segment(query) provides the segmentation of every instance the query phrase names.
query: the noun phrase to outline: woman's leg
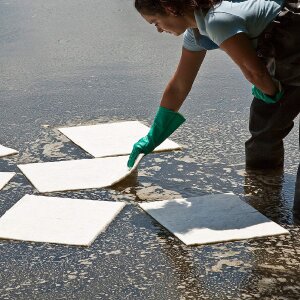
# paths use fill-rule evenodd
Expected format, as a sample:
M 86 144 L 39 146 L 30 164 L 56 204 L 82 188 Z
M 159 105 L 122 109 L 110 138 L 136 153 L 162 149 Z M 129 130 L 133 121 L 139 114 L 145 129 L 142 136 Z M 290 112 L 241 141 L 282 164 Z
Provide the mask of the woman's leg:
M 266 104 L 261 100 L 254 98 L 250 110 L 249 129 L 252 137 L 245 143 L 246 159 L 246 167 L 249 169 L 272 169 L 283 166 L 284 156 L 283 138 L 290 132 L 294 125 L 293 121 L 300 111 L 300 87 L 286 86 L 285 89 L 285 94 L 283 98 L 279 103 L 273 104 Z
M 300 0 L 286 0 L 283 9 L 276 18 L 263 32 L 258 39 L 258 46 L 257 51 L 258 55 L 266 65 L 271 75 L 285 85 L 285 93 L 284 97 L 280 103 L 272 105 L 259 102 L 259 100 L 254 99 L 251 107 L 249 128 L 252 136 L 246 143 L 246 165 L 250 168 L 274 168 L 283 164 L 284 149 L 282 139 L 289 133 L 293 126 L 293 120 L 299 112 L 300 102 L 300 37 L 299 33 L 300 19 Z M 294 202 L 294 211 L 300 222 L 300 166 L 299 164 L 296 182 Z

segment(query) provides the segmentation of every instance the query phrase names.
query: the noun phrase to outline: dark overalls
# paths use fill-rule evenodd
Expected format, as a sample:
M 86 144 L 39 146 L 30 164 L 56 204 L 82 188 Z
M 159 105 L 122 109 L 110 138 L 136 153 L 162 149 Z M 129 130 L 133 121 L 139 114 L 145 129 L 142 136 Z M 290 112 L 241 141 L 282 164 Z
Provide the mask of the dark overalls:
M 274 21 L 268 26 L 258 38 L 257 54 L 263 61 L 267 67 L 271 75 L 282 83 L 285 92 L 283 98 L 278 102 L 274 104 L 267 104 L 261 100 L 254 98 L 250 108 L 249 129 L 252 137 L 245 143 L 246 157 L 246 167 L 249 169 L 272 169 L 283 166 L 284 156 L 283 138 L 290 132 L 294 125 L 293 121 L 300 111 L 300 0 L 287 0 L 281 11 Z M 300 166 L 299 164 L 295 191 L 294 212 L 300 214 Z

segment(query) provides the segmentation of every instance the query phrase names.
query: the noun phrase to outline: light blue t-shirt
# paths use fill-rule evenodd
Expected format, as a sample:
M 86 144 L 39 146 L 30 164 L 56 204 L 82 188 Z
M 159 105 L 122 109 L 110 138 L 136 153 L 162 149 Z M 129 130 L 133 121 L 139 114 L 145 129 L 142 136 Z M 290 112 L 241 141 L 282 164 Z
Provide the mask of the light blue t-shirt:
M 195 11 L 195 16 L 199 32 L 191 28 L 187 29 L 184 35 L 183 47 L 192 51 L 210 50 L 218 48 L 221 43 L 238 33 L 245 32 L 251 39 L 256 38 L 277 15 L 280 11 L 284 0 L 223 0 L 220 4 L 210 9 L 205 15 L 201 10 Z

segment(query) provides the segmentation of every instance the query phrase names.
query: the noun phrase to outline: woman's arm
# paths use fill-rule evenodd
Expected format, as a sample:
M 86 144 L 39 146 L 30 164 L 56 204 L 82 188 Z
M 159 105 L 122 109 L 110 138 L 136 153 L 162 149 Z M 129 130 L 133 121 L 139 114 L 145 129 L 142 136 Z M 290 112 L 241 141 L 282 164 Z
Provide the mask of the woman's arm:
M 181 58 L 175 74 L 169 82 L 165 90 L 161 101 L 160 106 L 167 108 L 174 111 L 178 111 L 191 89 L 194 81 L 201 65 L 204 59 L 206 52 L 205 50 L 201 51 L 190 51 L 184 48 L 183 47 Z
M 219 47 L 224 50 L 240 68 L 247 80 L 249 81 L 262 91 L 265 95 L 274 96 L 278 91 L 278 87 L 272 79 L 265 65 L 261 62 L 256 53 L 248 37 L 245 33 L 239 33 L 224 41 Z
M 133 145 L 133 148 L 128 160 L 127 165 L 131 169 L 134 165 L 136 160 L 140 153 L 147 154 L 151 152 L 174 132 L 185 120 L 183 116 L 177 112 L 188 94 L 191 88 L 206 53 L 206 51 L 201 51 L 193 52 L 183 48 L 181 58 L 175 74 L 168 84 L 164 92 L 159 109 L 156 114 L 154 121 L 147 135 L 143 137 Z

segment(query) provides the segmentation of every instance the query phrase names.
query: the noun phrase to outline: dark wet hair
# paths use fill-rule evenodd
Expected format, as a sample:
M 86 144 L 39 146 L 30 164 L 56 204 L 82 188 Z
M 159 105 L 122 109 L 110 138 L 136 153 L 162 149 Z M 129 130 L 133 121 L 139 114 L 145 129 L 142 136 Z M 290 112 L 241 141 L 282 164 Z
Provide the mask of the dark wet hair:
M 204 9 L 208 9 L 220 3 L 223 0 L 135 0 L 135 8 L 141 13 L 152 15 L 157 14 L 166 15 L 166 7 L 176 15 L 183 15 L 186 10 L 190 9 L 197 10 L 201 8 Z

